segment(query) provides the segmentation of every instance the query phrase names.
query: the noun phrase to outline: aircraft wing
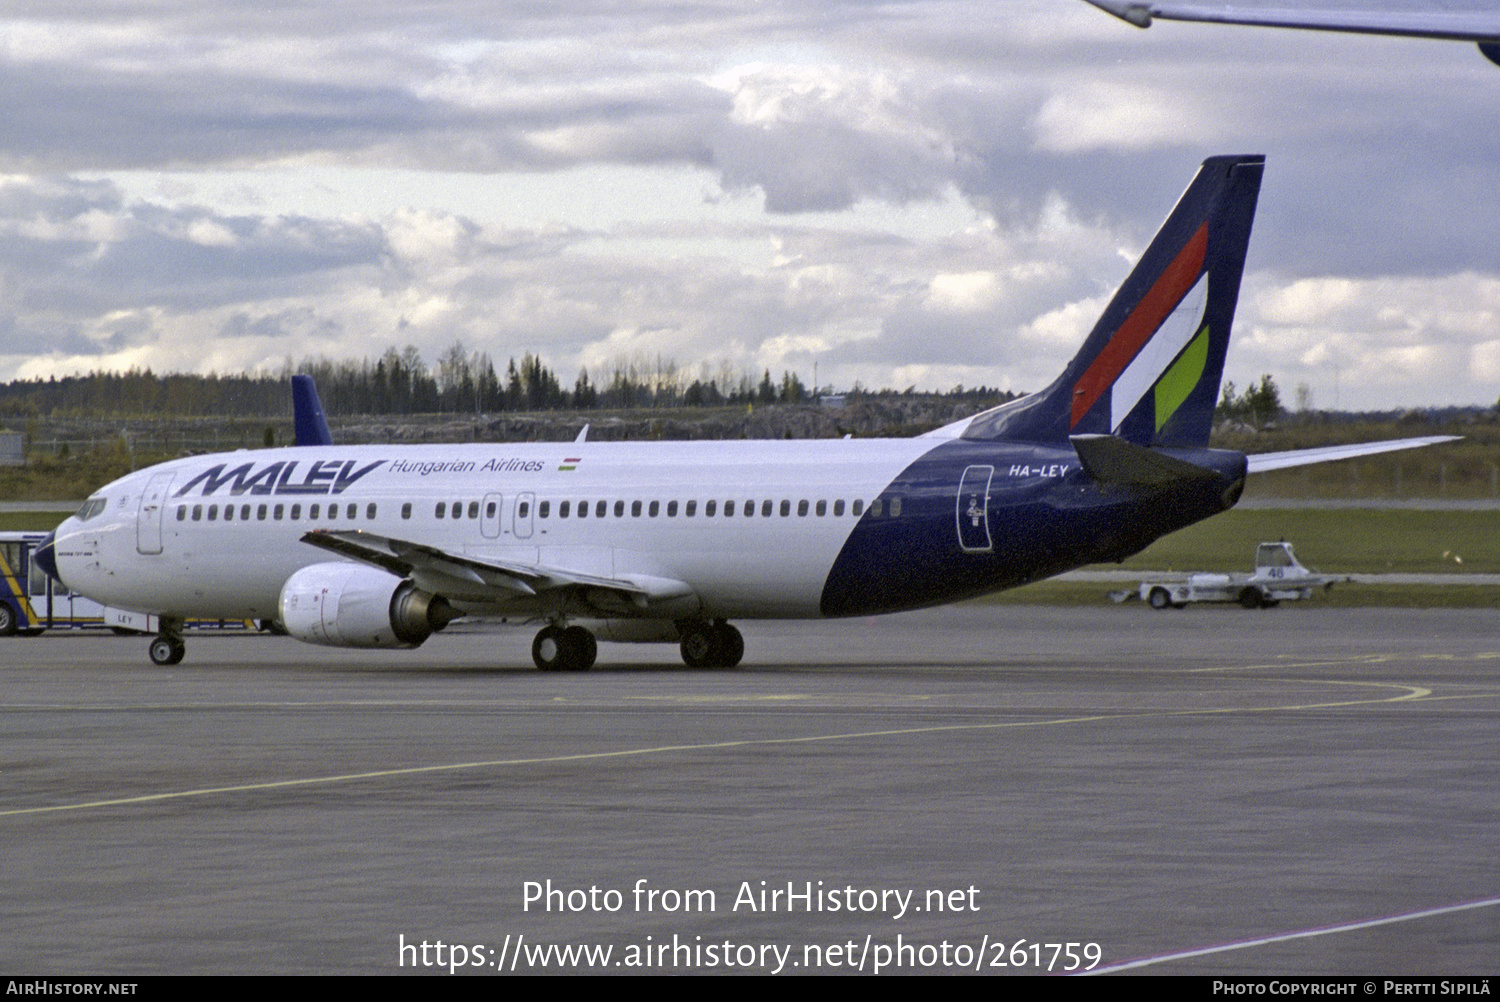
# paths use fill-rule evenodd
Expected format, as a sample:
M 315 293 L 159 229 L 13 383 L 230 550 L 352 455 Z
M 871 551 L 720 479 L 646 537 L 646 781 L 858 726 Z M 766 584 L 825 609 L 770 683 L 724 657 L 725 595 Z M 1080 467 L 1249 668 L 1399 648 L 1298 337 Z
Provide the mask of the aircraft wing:
M 1091 4 L 1141 28 L 1149 27 L 1155 19 L 1207 22 L 1238 25 L 1282 27 L 1479 42 L 1482 46 L 1500 41 L 1500 13 L 1493 11 L 1471 11 L 1467 12 L 1376 9 L 1320 10 L 1261 8 L 1236 5 L 1218 5 L 1130 0 L 1086 0 Z
M 1443 435 L 1306 449 L 1247 455 L 1248 472 L 1253 473 L 1346 459 L 1411 448 L 1421 447 L 1456 440 L 1462 437 Z
M 504 561 L 453 553 L 438 548 L 357 530 L 345 531 L 316 530 L 301 536 L 301 542 L 380 568 L 398 576 L 428 582 L 435 591 L 459 593 L 461 597 L 513 598 L 572 588 L 604 591 L 641 609 L 654 602 L 689 597 L 694 590 L 684 582 L 650 575 L 606 577 L 553 566 Z M 618 607 L 619 600 L 608 603 Z

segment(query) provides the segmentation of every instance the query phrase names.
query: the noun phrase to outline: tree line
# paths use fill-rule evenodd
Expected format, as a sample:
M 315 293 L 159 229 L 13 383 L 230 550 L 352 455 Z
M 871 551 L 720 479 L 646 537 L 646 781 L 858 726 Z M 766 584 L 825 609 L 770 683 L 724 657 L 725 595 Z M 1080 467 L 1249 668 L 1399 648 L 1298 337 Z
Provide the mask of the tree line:
M 38 418 L 72 415 L 283 416 L 291 412 L 289 376 L 303 372 L 314 378 L 326 411 L 331 414 L 398 415 L 423 413 L 484 414 L 525 411 L 692 407 L 809 402 L 815 394 L 796 373 L 785 372 L 776 380 L 768 368 L 758 377 L 722 362 L 716 369 L 703 365 L 690 370 L 663 356 L 614 361 L 597 380 L 583 368 L 569 390 L 540 357 L 529 352 L 509 359 L 502 375 L 487 353 L 468 350 L 457 341 L 430 367 L 414 345 L 357 361 L 310 357 L 295 365 L 289 357 L 277 373 L 226 375 L 154 374 L 149 368 L 0 383 L 0 417 Z M 997 389 L 957 387 L 942 395 L 999 401 L 1015 396 Z M 854 395 L 865 391 L 856 383 Z

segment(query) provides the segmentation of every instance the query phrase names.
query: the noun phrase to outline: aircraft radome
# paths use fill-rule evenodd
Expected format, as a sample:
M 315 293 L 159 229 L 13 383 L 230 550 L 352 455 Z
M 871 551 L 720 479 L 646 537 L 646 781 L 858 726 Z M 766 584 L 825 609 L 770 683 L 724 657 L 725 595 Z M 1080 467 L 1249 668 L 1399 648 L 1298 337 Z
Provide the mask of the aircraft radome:
M 585 669 L 595 663 L 597 639 L 677 642 L 689 666 L 734 666 L 745 650 L 733 620 L 859 616 L 943 604 L 1033 582 L 1090 563 L 1128 558 L 1161 536 L 1234 506 L 1249 472 L 1437 442 L 1430 437 L 1257 457 L 1207 447 L 1263 166 L 1261 156 L 1219 156 L 1206 161 L 1071 363 L 1047 389 L 915 438 L 776 441 L 336 446 L 331 442 L 309 381 L 298 382 L 298 447 L 200 456 L 164 463 L 110 483 L 56 529 L 43 564 L 67 586 L 109 606 L 160 617 L 151 659 L 165 665 L 181 660 L 185 617 L 277 620 L 300 641 L 350 647 L 416 647 L 464 613 L 531 618 L 543 624 L 531 650 L 542 670 Z

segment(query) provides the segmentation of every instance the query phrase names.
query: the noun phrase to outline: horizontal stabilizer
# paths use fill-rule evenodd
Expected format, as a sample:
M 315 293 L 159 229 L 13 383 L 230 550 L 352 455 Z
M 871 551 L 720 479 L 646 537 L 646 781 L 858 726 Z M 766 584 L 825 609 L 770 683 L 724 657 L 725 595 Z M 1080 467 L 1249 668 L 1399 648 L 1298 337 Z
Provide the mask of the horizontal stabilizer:
M 1160 486 L 1187 480 L 1216 478 L 1218 474 L 1214 471 L 1130 442 L 1116 435 L 1072 435 L 1071 441 L 1086 472 L 1102 483 L 1135 486 Z
M 1248 473 L 1255 473 L 1353 458 L 1387 452 L 1420 447 L 1458 440 L 1462 436 L 1429 436 L 1423 437 L 1268 453 L 1247 455 Z

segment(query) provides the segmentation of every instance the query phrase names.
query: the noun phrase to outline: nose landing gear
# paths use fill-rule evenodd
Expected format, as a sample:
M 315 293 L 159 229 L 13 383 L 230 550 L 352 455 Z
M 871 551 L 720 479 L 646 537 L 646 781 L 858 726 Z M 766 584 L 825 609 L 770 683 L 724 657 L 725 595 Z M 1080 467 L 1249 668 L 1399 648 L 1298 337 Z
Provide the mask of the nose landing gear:
M 151 641 L 149 649 L 149 655 L 152 662 L 159 666 L 166 666 L 175 665 L 181 662 L 185 654 L 185 642 L 179 634 L 164 632 Z

